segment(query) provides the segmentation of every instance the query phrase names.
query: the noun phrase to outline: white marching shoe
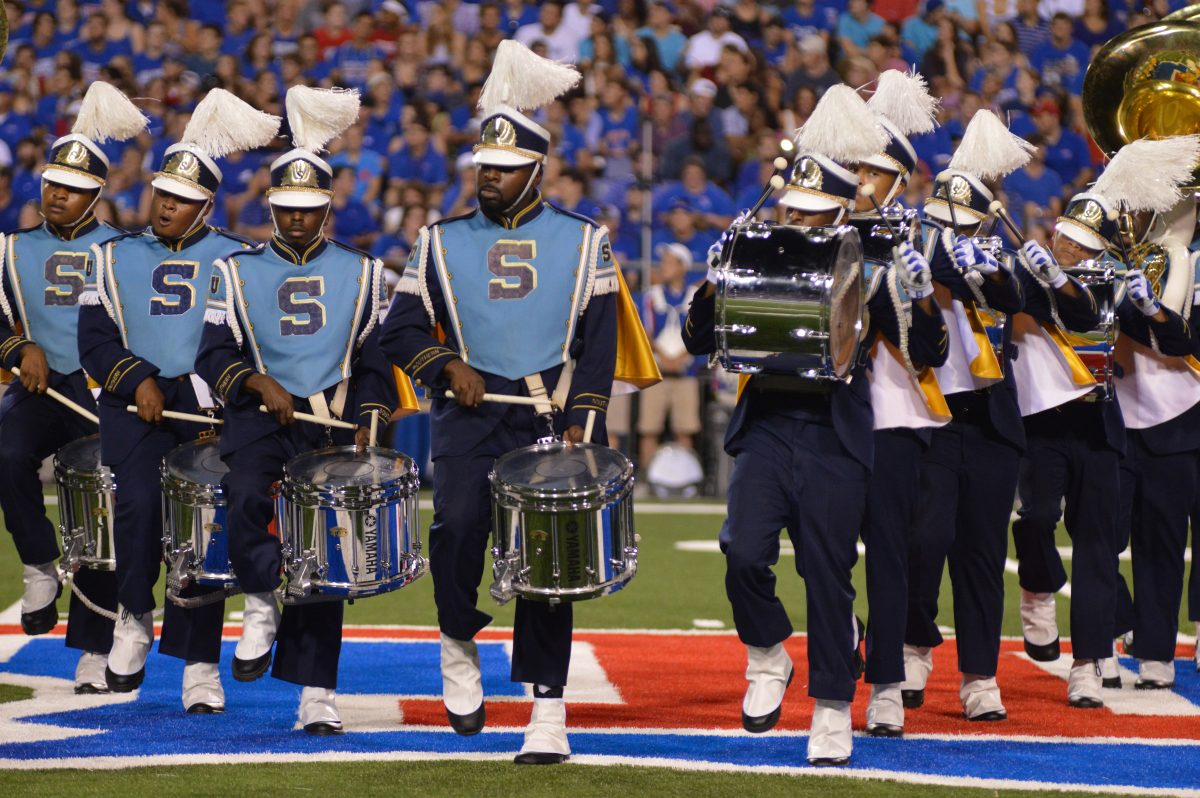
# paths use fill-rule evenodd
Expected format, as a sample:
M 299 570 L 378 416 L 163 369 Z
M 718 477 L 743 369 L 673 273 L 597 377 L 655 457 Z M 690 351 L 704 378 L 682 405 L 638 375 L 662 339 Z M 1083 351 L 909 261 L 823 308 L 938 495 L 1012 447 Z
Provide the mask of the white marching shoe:
M 1102 683 L 1102 675 L 1099 661 L 1086 659 L 1075 659 L 1070 670 L 1068 680 L 1068 703 L 1071 707 L 1089 709 L 1102 708 L 1104 704 L 1101 693 Z
M 852 736 L 850 702 L 824 699 L 816 699 L 806 753 L 808 762 L 815 766 L 840 766 L 848 764 L 852 749 Z
M 273 592 L 246 593 L 242 634 L 235 649 L 232 671 L 235 681 L 250 682 L 262 676 L 270 665 L 272 648 L 280 622 L 281 614 Z
M 1123 686 L 1120 674 L 1120 668 L 1117 656 L 1116 644 L 1114 640 L 1112 652 L 1112 655 L 1099 661 L 1101 676 L 1101 683 L 1103 688 L 1115 689 L 1119 689 Z
M 932 649 L 928 647 L 905 644 L 903 648 L 905 679 L 900 685 L 903 707 L 912 709 L 921 707 L 924 702 L 924 693 L 928 678 L 932 671 L 933 665 Z
M 793 664 L 782 643 L 769 647 L 747 646 L 747 668 L 745 674 L 748 685 L 743 704 L 742 721 L 745 730 L 754 733 L 766 732 L 775 726 L 780 716 L 783 696 L 794 675 Z
M 560 698 L 534 698 L 530 724 L 526 730 L 522 748 L 514 760 L 515 764 L 536 765 L 560 764 L 569 758 L 570 749 L 565 726 L 566 713 L 564 700 Z
M 1056 618 L 1055 598 L 1053 593 L 1035 593 L 1021 589 L 1020 612 L 1024 641 L 1024 649 L 1027 655 L 1036 661 L 1047 662 L 1058 660 L 1060 654 L 1060 644 Z
M 145 674 L 145 663 L 154 640 L 153 615 L 150 611 L 136 616 L 118 605 L 118 618 L 114 625 L 113 644 L 107 659 L 106 682 L 111 691 L 120 693 L 131 692 L 142 685 Z
M 1001 701 L 1000 690 L 994 677 L 985 677 L 981 675 L 963 673 L 960 691 L 960 697 L 965 718 L 970 721 L 1002 721 L 1007 719 L 1007 712 Z
M 477 644 L 473 641 L 460 641 L 442 634 L 440 663 L 443 682 L 443 701 L 449 722 L 456 733 L 466 736 L 475 735 L 483 729 L 486 719 L 482 681 Z
M 306 733 L 317 736 L 335 735 L 343 733 L 342 723 L 336 705 L 336 692 L 331 689 L 305 686 L 302 691 L 299 712 L 299 720 Z
M 867 707 L 866 718 L 867 722 L 866 731 L 868 735 L 882 737 L 899 737 L 903 735 L 904 717 L 904 707 L 900 683 L 872 685 L 870 700 Z
M 1175 679 L 1175 666 L 1173 661 L 1138 660 L 1139 666 L 1139 674 L 1134 688 L 1141 690 L 1147 690 L 1170 689 L 1174 687 Z
M 104 654 L 84 651 L 78 661 L 75 676 L 74 693 L 79 694 L 101 694 L 110 692 L 106 678 L 106 671 L 108 656 Z
M 185 665 L 183 676 L 182 703 L 187 714 L 207 714 L 224 713 L 225 703 L 223 688 L 220 681 L 218 664 L 214 663 L 189 662 Z
M 21 604 L 21 626 L 26 635 L 33 636 L 48 633 L 58 623 L 58 614 L 56 602 L 62 591 L 62 586 L 55 563 L 52 562 L 40 565 L 23 565 L 23 592 Z

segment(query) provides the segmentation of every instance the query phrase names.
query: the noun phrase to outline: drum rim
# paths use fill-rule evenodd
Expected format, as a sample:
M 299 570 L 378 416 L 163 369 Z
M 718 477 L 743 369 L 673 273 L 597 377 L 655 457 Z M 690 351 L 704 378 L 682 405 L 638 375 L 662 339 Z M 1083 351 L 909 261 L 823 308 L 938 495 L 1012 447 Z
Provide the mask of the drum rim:
M 542 453 L 563 450 L 568 445 L 561 441 L 551 441 L 514 449 L 497 458 L 489 472 L 489 482 L 492 486 L 494 499 L 498 499 L 497 493 L 517 499 L 526 498 L 553 500 L 600 499 L 613 492 L 622 493 L 627 489 L 632 491 L 634 471 L 633 461 L 622 452 L 602 444 L 590 443 L 581 443 L 574 446 L 606 450 L 618 456 L 622 462 L 620 475 L 613 480 L 579 488 L 548 489 L 536 488 L 508 481 L 501 476 L 498 470 L 507 458 L 531 451 Z
M 405 453 L 386 447 L 366 447 L 365 453 L 384 453 L 407 462 L 407 470 L 395 478 L 377 484 L 358 486 L 340 486 L 324 484 L 320 485 L 298 477 L 293 473 L 290 467 L 296 460 L 320 455 L 356 453 L 357 449 L 352 445 L 323 447 L 299 454 L 284 463 L 281 484 L 281 491 L 288 488 L 309 490 L 332 495 L 360 495 L 393 487 L 408 488 L 414 480 L 419 484 L 419 473 L 415 460 Z

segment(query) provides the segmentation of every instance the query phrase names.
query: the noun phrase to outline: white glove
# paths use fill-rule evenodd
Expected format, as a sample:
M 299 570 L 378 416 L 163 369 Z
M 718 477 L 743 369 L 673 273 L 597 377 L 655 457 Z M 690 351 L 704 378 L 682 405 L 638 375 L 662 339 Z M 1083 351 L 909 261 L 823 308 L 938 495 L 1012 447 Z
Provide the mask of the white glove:
M 1068 277 L 1062 270 L 1051 254 L 1037 242 L 1031 240 L 1024 243 L 1021 251 L 1027 263 L 1037 274 L 1054 288 L 1060 288 L 1068 281 Z
M 1151 288 L 1149 282 L 1141 270 L 1131 270 L 1126 273 L 1125 278 L 1129 295 L 1136 307 L 1144 314 L 1148 316 L 1154 316 L 1160 311 L 1161 305 Z
M 898 277 L 901 284 L 912 299 L 919 300 L 930 296 L 933 292 L 931 269 L 925 257 L 914 249 L 910 242 L 905 241 L 894 249 L 894 265 Z
M 1000 267 L 998 261 L 988 253 L 979 248 L 973 241 L 964 236 L 960 236 L 951 254 L 954 263 L 960 270 L 972 269 L 982 274 L 987 275 L 996 273 Z
M 721 256 L 726 240 L 726 234 L 722 234 L 722 236 L 708 248 L 706 260 L 707 266 L 707 274 L 706 278 L 709 283 L 716 285 L 718 281 L 718 274 L 721 264 Z

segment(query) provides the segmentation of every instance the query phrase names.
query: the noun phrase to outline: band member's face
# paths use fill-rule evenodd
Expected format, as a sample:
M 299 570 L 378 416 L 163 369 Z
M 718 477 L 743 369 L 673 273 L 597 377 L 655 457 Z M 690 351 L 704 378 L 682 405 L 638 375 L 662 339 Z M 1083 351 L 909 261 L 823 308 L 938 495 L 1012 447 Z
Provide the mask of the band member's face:
M 874 186 L 874 198 L 881 206 L 899 179 L 899 174 L 868 164 L 859 164 L 856 170 L 861 188 L 870 185 Z M 857 195 L 854 210 L 858 212 L 873 210 L 872 198 L 861 194 Z
M 315 208 L 292 208 L 272 205 L 272 216 L 279 235 L 286 243 L 297 248 L 304 247 L 316 239 L 320 234 L 330 206 L 323 205 Z
M 179 239 L 195 226 L 200 215 L 208 203 L 203 200 L 191 200 L 154 188 L 152 197 L 151 216 L 151 223 L 154 234 L 163 239 L 171 241 Z
M 69 226 L 78 222 L 95 200 L 98 189 L 90 191 L 68 187 L 43 179 L 41 204 L 43 216 L 55 227 Z
M 840 211 L 834 210 L 817 213 L 791 208 L 787 210 L 787 224 L 803 227 L 822 227 L 832 225 L 838 217 Z
M 478 166 L 477 181 L 477 198 L 480 206 L 484 211 L 494 214 L 503 213 L 513 206 L 521 197 L 535 166 L 532 164 L 524 167 L 501 167 L 484 165 Z M 540 184 L 541 174 L 540 169 L 531 189 Z
M 1051 246 L 1052 254 L 1057 262 L 1063 267 L 1071 268 L 1086 260 L 1099 257 L 1100 252 L 1085 247 L 1066 236 L 1056 232 Z

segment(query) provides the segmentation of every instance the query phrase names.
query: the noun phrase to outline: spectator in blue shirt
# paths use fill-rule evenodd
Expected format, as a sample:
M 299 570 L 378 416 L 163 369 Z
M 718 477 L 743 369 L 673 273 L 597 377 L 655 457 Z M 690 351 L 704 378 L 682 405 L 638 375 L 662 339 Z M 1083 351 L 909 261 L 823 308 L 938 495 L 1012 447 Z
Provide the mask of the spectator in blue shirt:
M 332 209 L 334 238 L 347 242 L 360 249 L 369 250 L 378 234 L 378 228 L 375 220 L 367 206 L 353 196 L 355 181 L 354 171 L 351 167 L 343 166 L 334 169 Z
M 131 57 L 133 53 L 129 41 L 112 42 L 107 39 L 107 17 L 101 12 L 94 12 L 88 18 L 81 29 L 79 40 L 71 45 L 71 49 L 79 54 L 82 64 L 84 81 L 88 84 L 99 79 L 101 69 L 111 63 L 113 59 L 119 56 Z
M 587 178 L 580 170 L 568 167 L 562 170 L 555 182 L 550 193 L 550 198 L 557 207 L 569 212 L 584 216 L 594 221 L 602 214 L 602 208 L 587 197 Z
M 384 54 L 380 46 L 370 40 L 374 23 L 372 15 L 364 12 L 356 16 L 351 27 L 353 38 L 339 46 L 330 61 L 341 86 L 360 88 L 365 87 L 369 66 L 372 61 L 384 59 Z
M 1056 201 L 1060 201 L 1064 191 L 1064 184 L 1058 173 L 1047 167 L 1045 161 L 1046 157 L 1042 138 L 1035 134 L 1027 140 L 1037 148 L 1028 164 L 1011 174 L 1004 181 L 1003 186 L 1010 207 L 1024 217 L 1038 215 L 1029 206 L 1040 209 L 1050 209 Z
M 657 46 L 659 60 L 665 69 L 671 73 L 677 72 L 680 64 L 681 58 L 687 45 L 687 38 L 674 23 L 672 11 L 669 3 L 661 1 L 650 3 L 647 13 L 646 25 L 636 30 L 636 35 L 650 37 Z
M 623 80 L 610 78 L 604 88 L 603 105 L 597 113 L 600 121 L 600 131 L 599 152 L 607 158 L 616 157 L 625 158 L 635 156 L 640 133 L 638 111 L 632 100 L 628 85 Z
M 795 41 L 799 42 L 812 35 L 817 35 L 823 38 L 828 45 L 831 33 L 838 26 L 837 10 L 829 3 L 821 3 L 819 8 L 815 0 L 797 0 L 792 4 L 783 8 L 780 15 L 783 22 L 791 32 Z
M 1035 51 L 1050 38 L 1049 24 L 1038 14 L 1038 0 L 1017 0 L 1017 16 L 1011 23 L 1016 36 L 1018 49 L 1025 55 L 1027 59 L 1031 59 Z
M 393 138 L 399 134 L 399 122 L 405 103 L 403 93 L 396 90 L 393 80 L 386 73 L 371 77 L 363 104 L 368 110 L 365 122 L 364 135 L 364 147 L 380 153 L 386 153 Z
M 880 34 L 885 26 L 885 20 L 872 12 L 870 0 L 849 0 L 848 12 L 840 17 L 836 31 L 839 43 L 849 56 L 866 49 L 872 38 Z
M 13 87 L 8 82 L 0 81 L 0 139 L 12 146 L 32 133 L 33 125 L 33 119 L 24 114 L 16 113 L 13 109 Z
M 243 53 L 256 33 L 252 24 L 250 7 L 244 2 L 230 2 L 228 10 L 227 21 L 219 28 L 222 30 L 221 53 L 239 56 Z M 221 6 L 220 2 L 211 5 Z
M 182 56 L 185 67 L 197 77 L 202 79 L 215 72 L 218 57 L 221 53 L 221 45 L 222 31 L 215 25 L 210 24 L 202 27 L 198 35 L 198 41 L 199 45 L 196 52 Z
M 164 72 L 163 68 L 166 54 L 167 34 L 166 27 L 162 23 L 156 22 L 148 26 L 146 32 L 146 45 L 142 52 L 134 54 L 132 60 L 134 71 L 134 77 L 138 84 L 144 86 L 152 80 L 162 77 Z
M 1061 12 L 1054 15 L 1050 24 L 1050 39 L 1035 49 L 1030 57 L 1030 65 L 1041 74 L 1043 84 L 1052 87 L 1059 86 L 1068 87 L 1083 75 L 1090 60 L 1090 52 L 1087 46 L 1075 40 L 1073 34 L 1073 22 L 1067 14 Z
M 1061 126 L 1061 111 L 1057 102 L 1050 98 L 1046 98 L 1036 103 L 1031 112 L 1033 121 L 1044 142 L 1046 166 L 1058 174 L 1070 195 L 1082 191 L 1095 175 L 1087 143 L 1083 136 Z
M 728 226 L 735 211 L 732 200 L 726 192 L 709 182 L 704 159 L 693 156 L 684 163 L 679 181 L 668 184 L 661 189 L 659 197 L 656 201 L 656 207 L 670 208 L 681 202 L 698 216 L 698 225 L 702 228 L 713 228 L 722 229 Z
M 421 115 L 414 115 L 413 119 L 404 126 L 403 136 L 405 144 L 393 154 L 390 160 L 388 174 L 391 181 L 413 182 L 429 186 L 441 185 L 447 178 L 448 172 L 446 157 L 431 146 L 428 122 Z
M 12 190 L 12 173 L 9 167 L 0 165 L 0 232 L 8 232 L 18 229 L 20 213 L 22 203 Z
M 343 148 L 329 159 L 330 167 L 350 167 L 354 176 L 352 193 L 354 198 L 370 206 L 376 204 L 381 194 L 386 161 L 381 153 L 365 146 L 363 128 L 361 124 L 355 124 L 345 132 L 342 138 Z
M 677 196 L 667 207 L 665 218 L 660 224 L 655 226 L 652 236 L 652 251 L 658 253 L 661 246 L 672 243 L 682 244 L 691 252 L 693 264 L 705 264 L 708 248 L 716 238 L 711 230 L 702 232 L 697 229 L 696 218 L 701 214 L 691 212 L 685 199 Z

